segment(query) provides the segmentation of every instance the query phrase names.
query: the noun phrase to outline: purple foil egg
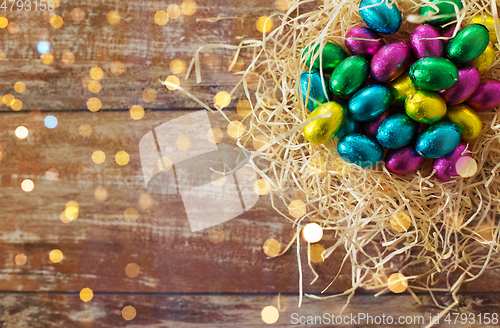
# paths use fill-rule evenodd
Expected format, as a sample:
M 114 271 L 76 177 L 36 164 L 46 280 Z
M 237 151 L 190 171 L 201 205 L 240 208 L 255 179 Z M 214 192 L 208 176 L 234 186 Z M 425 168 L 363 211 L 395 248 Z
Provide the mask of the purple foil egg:
M 437 30 L 433 27 L 429 25 L 424 24 L 416 27 L 411 34 L 410 39 L 411 50 L 415 56 L 419 59 L 429 57 L 441 57 L 443 53 L 444 49 L 443 43 L 440 38 L 441 36 Z
M 465 65 L 458 69 L 459 79 L 455 85 L 449 89 L 442 92 L 440 92 L 442 97 L 447 103 L 449 105 L 456 105 L 461 103 L 467 100 L 474 92 L 478 87 L 480 83 L 481 79 L 481 75 L 478 69 L 470 65 Z
M 433 167 L 436 171 L 435 175 L 439 180 L 444 181 L 449 181 L 458 176 L 456 169 L 456 164 L 459 159 L 463 157 L 471 157 L 471 153 L 466 153 L 462 155 L 463 151 L 467 148 L 467 143 L 463 142 L 459 142 L 461 143 L 456 147 L 454 151 L 449 154 L 445 156 L 440 158 L 436 158 L 433 163 Z
M 371 64 L 371 74 L 378 82 L 388 82 L 393 80 L 400 76 L 410 65 L 411 55 L 410 44 L 404 41 L 396 41 L 398 42 L 391 43 L 379 49 L 372 59 Z
M 472 94 L 466 102 L 467 105 L 476 111 L 488 111 L 500 106 L 500 81 L 493 79 L 482 79 L 478 87 Z
M 394 150 L 388 152 L 385 159 L 385 165 L 387 169 L 391 172 L 395 174 L 402 175 L 411 173 L 417 170 L 424 163 L 426 159 L 422 157 L 418 154 L 413 146 L 409 146 Z
M 456 26 L 456 24 L 452 24 L 442 29 L 440 34 L 441 34 L 442 37 L 449 38 L 447 39 L 443 39 L 442 41 L 444 46 L 446 46 L 449 41 L 453 36 Z M 459 30 L 462 28 L 460 25 Z
M 385 40 L 378 35 L 375 31 L 369 28 L 363 27 L 354 27 L 349 30 L 345 36 L 345 43 L 346 47 L 350 53 L 354 55 L 358 55 L 370 57 L 374 55 L 378 50 L 386 44 Z M 360 39 L 366 39 L 364 40 L 358 40 Z
M 363 133 L 374 138 L 376 138 L 377 133 L 379 127 L 383 120 L 384 120 L 389 116 L 391 115 L 390 110 L 391 109 L 387 110 L 380 116 L 374 120 L 367 122 L 366 122 L 362 125 L 362 129 Z

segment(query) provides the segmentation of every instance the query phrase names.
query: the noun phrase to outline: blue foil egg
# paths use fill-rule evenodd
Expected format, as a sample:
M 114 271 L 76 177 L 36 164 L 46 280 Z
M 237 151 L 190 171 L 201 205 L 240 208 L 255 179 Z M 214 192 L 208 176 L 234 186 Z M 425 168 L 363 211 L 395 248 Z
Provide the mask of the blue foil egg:
M 392 100 L 392 95 L 390 90 L 386 86 L 374 84 L 375 85 L 370 85 L 356 92 L 349 101 L 349 114 L 355 121 L 364 122 L 370 121 L 380 116 L 389 108 Z
M 356 164 L 362 167 L 367 167 L 375 165 L 382 160 L 384 153 L 382 148 L 375 139 L 365 135 L 357 133 L 347 135 L 340 139 L 337 146 L 337 150 L 340 156 L 346 161 L 353 164 Z
M 359 7 L 359 13 L 364 22 L 372 29 L 379 33 L 388 35 L 389 34 L 393 34 L 398 31 L 402 23 L 402 17 L 401 13 L 393 1 L 388 5 L 386 1 L 376 0 L 361 0 Z
M 316 70 L 312 70 L 304 72 L 300 76 L 300 92 L 304 106 L 311 112 L 323 103 L 327 102 L 333 98 L 328 88 L 328 82 L 324 76 L 320 72 Z
M 444 121 L 432 125 L 417 137 L 415 148 L 419 155 L 425 158 L 436 158 L 445 156 L 454 150 L 460 142 L 461 134 L 459 127 L 451 122 Z
M 359 133 L 361 129 L 361 123 L 352 119 L 351 115 L 346 115 L 344 124 L 343 125 L 336 135 L 339 139 L 346 135 L 354 133 Z
M 406 114 L 398 113 L 387 117 L 380 125 L 376 135 L 377 140 L 381 146 L 391 149 L 397 149 L 408 145 L 416 135 L 418 127 L 418 123 L 409 118 Z

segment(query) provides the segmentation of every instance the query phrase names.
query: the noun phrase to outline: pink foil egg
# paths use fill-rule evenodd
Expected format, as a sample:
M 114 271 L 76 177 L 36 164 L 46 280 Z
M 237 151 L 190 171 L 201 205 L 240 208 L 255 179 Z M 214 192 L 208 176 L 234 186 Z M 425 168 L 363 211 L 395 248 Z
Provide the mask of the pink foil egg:
M 411 55 L 410 45 L 404 41 L 396 41 L 398 42 L 391 43 L 378 50 L 373 57 L 371 63 L 371 76 L 380 82 L 388 82 L 393 80 L 400 76 L 410 65 Z
M 380 116 L 374 120 L 366 122 L 362 125 L 362 129 L 363 133 L 370 136 L 374 138 L 376 138 L 377 133 L 380 125 L 387 117 L 391 115 L 391 109 L 387 110 Z
M 354 27 L 347 32 L 345 36 L 345 43 L 346 47 L 351 54 L 356 55 L 367 56 L 371 57 L 382 47 L 386 44 L 385 40 L 379 36 L 376 32 L 369 28 L 363 27 Z M 359 40 L 364 39 L 366 40 Z
M 415 56 L 419 59 L 429 57 L 441 57 L 444 51 L 444 47 L 440 37 L 441 36 L 435 28 L 429 25 L 424 24 L 416 27 L 411 34 L 410 39 L 411 50 Z
M 493 79 L 482 79 L 478 87 L 472 94 L 466 102 L 467 105 L 476 111 L 488 111 L 500 106 L 500 81 Z
M 422 157 L 418 154 L 413 146 L 409 146 L 391 151 L 386 155 L 385 161 L 385 165 L 387 169 L 391 172 L 395 174 L 402 175 L 411 173 L 417 170 L 424 163 L 426 159 Z
M 471 157 L 471 154 L 469 153 L 462 154 L 467 147 L 467 143 L 463 142 L 459 142 L 461 143 L 449 154 L 445 156 L 440 158 L 436 158 L 433 163 L 433 167 L 436 171 L 435 175 L 439 180 L 444 181 L 449 181 L 454 178 L 459 176 L 456 170 L 456 164 L 459 159 L 463 157 Z
M 450 105 L 454 105 L 459 104 L 467 100 L 474 92 L 478 87 L 480 83 L 481 79 L 481 75 L 478 69 L 470 65 L 466 65 L 458 68 L 459 79 L 457 83 L 452 87 L 442 92 L 440 92 L 443 99 Z
M 456 24 L 452 24 L 442 29 L 440 34 L 441 34 L 442 37 L 449 38 L 447 39 L 442 39 L 443 45 L 446 46 L 449 41 L 453 36 L 456 26 Z M 462 28 L 460 25 L 458 30 L 459 30 Z

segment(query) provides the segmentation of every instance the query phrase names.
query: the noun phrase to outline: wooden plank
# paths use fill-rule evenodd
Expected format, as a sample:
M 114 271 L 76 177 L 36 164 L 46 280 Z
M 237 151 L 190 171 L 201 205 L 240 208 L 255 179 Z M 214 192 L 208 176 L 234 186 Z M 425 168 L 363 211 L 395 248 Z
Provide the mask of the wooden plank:
M 164 26 L 158 26 L 154 21 L 155 11 L 166 10 L 167 4 L 157 1 L 102 1 L 80 0 L 69 3 L 63 2 L 53 13 L 61 16 L 65 22 L 61 28 L 56 29 L 44 20 L 43 12 L 7 12 L 7 18 L 19 25 L 19 33 L 12 35 L 4 29 L 0 35 L 0 42 L 6 57 L 0 64 L 0 84 L 3 94 L 11 93 L 23 101 L 25 110 L 87 110 L 86 101 L 93 96 L 100 98 L 103 108 L 108 110 L 127 109 L 138 103 L 149 108 L 173 109 L 198 107 L 195 102 L 165 89 L 158 81 L 172 74 L 168 66 L 172 59 L 182 59 L 189 63 L 198 48 L 208 44 L 239 44 L 243 38 L 261 38 L 254 24 L 258 17 L 278 12 L 268 1 L 260 0 L 251 2 L 239 1 L 198 1 L 198 11 L 192 16 L 181 15 L 179 19 L 172 19 Z M 190 91 L 202 100 L 211 104 L 215 93 L 222 90 L 230 91 L 239 78 L 227 70 L 227 61 L 234 51 L 220 49 L 204 52 L 202 56 L 203 82 L 197 85 L 194 76 L 187 80 L 181 79 L 181 86 Z M 40 33 L 50 33 L 48 39 L 51 43 L 54 62 L 44 66 L 36 49 Z M 98 66 L 105 70 L 101 91 L 94 95 L 87 89 L 89 68 Z M 125 65 L 125 72 L 117 77 L 108 69 L 113 60 L 121 60 Z M 141 95 L 145 88 L 154 88 L 158 95 L 156 102 L 144 103 Z M 122 20 L 116 25 L 110 25 L 106 20 L 106 14 L 112 10 L 119 11 Z M 71 9 L 79 7 L 85 11 L 84 21 L 76 22 L 71 19 Z M 75 63 L 66 66 L 61 60 L 62 53 L 70 51 L 75 55 Z M 26 83 L 27 89 L 21 96 L 13 91 L 13 85 L 17 80 Z M 246 67 L 250 62 L 252 51 L 242 51 Z M 5 105 L 0 111 L 10 111 Z M 209 20 L 219 17 L 214 23 Z
M 261 313 L 264 307 L 269 306 L 279 307 L 277 294 L 259 295 L 147 295 L 123 294 L 116 295 L 96 294 L 90 302 L 84 304 L 77 295 L 41 293 L 34 294 L 0 294 L 0 322 L 5 328 L 18 327 L 42 328 L 57 327 L 135 327 L 145 328 L 174 327 L 265 327 Z M 421 306 L 408 295 L 393 295 L 376 298 L 369 296 L 357 296 L 342 313 L 346 298 L 339 298 L 319 301 L 306 299 L 298 309 L 298 297 L 283 294 L 279 298 L 280 309 L 278 321 L 270 327 L 290 327 L 309 321 L 308 327 L 321 327 L 332 326 L 331 321 L 338 317 L 345 321 L 342 327 L 423 327 L 431 321 L 430 316 L 436 316 L 440 311 L 429 296 L 423 297 Z M 498 327 L 498 321 L 490 321 L 489 325 L 484 324 L 484 316 L 498 318 L 500 296 L 496 294 L 459 296 L 460 303 L 450 315 L 448 323 L 445 316 L 436 327 Z M 135 316 L 130 322 L 124 319 L 121 312 L 126 307 L 134 307 Z M 437 295 L 437 300 L 443 304 L 449 304 L 450 300 Z M 483 321 L 479 325 L 479 315 Z M 393 324 L 386 324 L 392 320 Z

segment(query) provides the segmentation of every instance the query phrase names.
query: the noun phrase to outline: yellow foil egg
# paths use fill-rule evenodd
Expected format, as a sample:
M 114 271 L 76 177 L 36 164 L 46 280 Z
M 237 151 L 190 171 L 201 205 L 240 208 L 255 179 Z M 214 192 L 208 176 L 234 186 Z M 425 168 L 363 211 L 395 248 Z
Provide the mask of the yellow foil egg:
M 321 105 L 308 115 L 308 119 L 310 119 L 323 114 L 332 113 L 329 117 L 317 119 L 309 123 L 304 127 L 303 132 L 306 139 L 312 144 L 318 145 L 326 142 L 336 135 L 344 123 L 346 114 L 344 108 L 339 104 L 335 102 L 328 102 Z
M 462 104 L 458 105 L 449 107 L 446 115 L 446 119 L 457 125 L 461 131 L 462 139 L 465 141 L 471 141 L 475 139 L 479 136 L 481 132 L 483 127 L 481 119 L 477 115 L 474 110 L 467 106 Z
M 489 33 L 489 38 L 491 42 L 495 42 L 497 41 L 497 37 L 495 32 L 494 21 L 493 17 L 491 15 L 485 14 L 481 14 L 483 15 L 477 15 L 472 18 L 470 22 L 470 24 L 481 24 L 485 26 L 488 29 Z
M 408 73 L 404 73 L 398 78 L 390 83 L 389 87 L 393 96 L 394 102 L 402 104 L 411 96 L 415 94 L 417 90 L 416 86 L 412 82 Z
M 446 103 L 437 93 L 429 91 L 419 90 L 413 95 L 408 98 L 405 103 L 405 109 L 408 116 L 414 120 L 421 123 L 427 124 L 431 124 L 436 122 L 442 119 L 446 114 L 447 108 Z
M 495 59 L 495 51 L 491 44 L 489 44 L 485 50 L 481 55 L 470 62 L 470 64 L 478 69 L 481 74 L 482 74 L 487 71 L 488 67 L 492 65 L 494 63 Z

